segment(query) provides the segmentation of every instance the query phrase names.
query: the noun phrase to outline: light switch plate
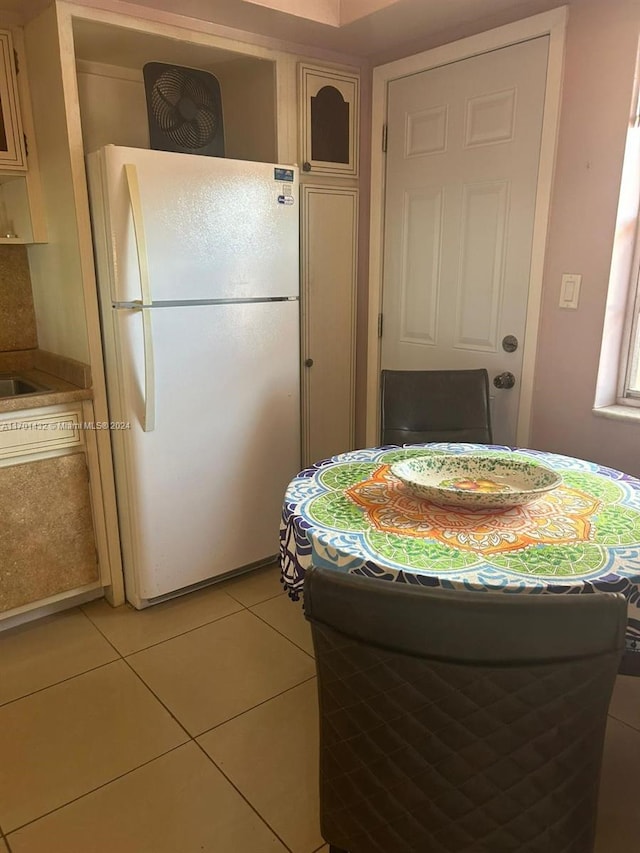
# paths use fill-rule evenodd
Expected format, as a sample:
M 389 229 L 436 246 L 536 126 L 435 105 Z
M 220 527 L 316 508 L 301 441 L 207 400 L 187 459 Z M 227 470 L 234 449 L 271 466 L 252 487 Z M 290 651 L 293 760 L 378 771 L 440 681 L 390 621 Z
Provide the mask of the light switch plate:
M 582 277 L 580 274 L 563 274 L 562 279 L 561 290 L 559 304 L 561 308 L 577 309 L 578 305 L 580 288 Z

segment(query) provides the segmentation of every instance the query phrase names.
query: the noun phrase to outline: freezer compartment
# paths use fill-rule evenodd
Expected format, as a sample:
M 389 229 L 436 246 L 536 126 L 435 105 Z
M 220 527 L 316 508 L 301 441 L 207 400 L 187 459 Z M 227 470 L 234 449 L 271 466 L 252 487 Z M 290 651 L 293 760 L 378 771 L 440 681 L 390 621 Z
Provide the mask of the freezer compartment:
M 144 355 L 141 311 L 113 309 L 114 351 L 108 374 L 111 419 L 127 426 L 112 432 L 127 595 L 134 605 L 261 560 L 277 553 L 279 524 L 285 487 L 300 468 L 299 333 L 298 301 L 157 308 L 149 310 L 155 363 L 155 430 L 144 432 L 145 393 Z
M 89 157 L 92 192 L 102 192 L 108 234 L 111 302 L 141 300 L 144 290 L 140 271 L 147 279 L 151 302 L 298 296 L 298 188 L 297 169 L 270 164 L 109 146 Z M 283 172 L 293 180 L 282 180 Z

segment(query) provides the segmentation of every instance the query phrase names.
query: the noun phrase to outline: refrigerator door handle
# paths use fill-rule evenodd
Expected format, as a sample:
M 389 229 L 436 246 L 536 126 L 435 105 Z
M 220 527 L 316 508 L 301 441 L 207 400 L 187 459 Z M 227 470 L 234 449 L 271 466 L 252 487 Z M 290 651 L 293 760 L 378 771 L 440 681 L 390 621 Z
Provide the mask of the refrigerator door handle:
M 128 189 L 131 207 L 134 230 L 139 273 L 142 305 L 150 305 L 152 301 L 151 296 L 147 246 L 141 197 L 136 166 L 132 164 L 125 164 L 124 166 Z
M 145 389 L 143 429 L 146 433 L 155 430 L 155 379 L 151 308 L 141 305 L 143 328 L 144 366 Z
M 121 307 L 126 310 L 140 311 L 142 315 L 143 335 L 144 381 L 144 407 L 142 425 L 143 431 L 148 432 L 154 431 L 155 427 L 155 377 L 154 352 L 152 330 L 152 312 L 150 307 L 144 305 L 138 300 L 126 306 Z

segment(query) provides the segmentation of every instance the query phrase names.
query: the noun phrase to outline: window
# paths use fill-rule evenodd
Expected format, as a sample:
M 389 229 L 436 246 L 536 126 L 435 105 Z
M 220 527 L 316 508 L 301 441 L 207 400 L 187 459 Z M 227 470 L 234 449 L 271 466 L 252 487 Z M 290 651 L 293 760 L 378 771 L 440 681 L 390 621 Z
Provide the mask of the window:
M 639 297 L 637 283 L 634 304 L 629 318 L 630 332 L 628 345 L 624 354 L 627 367 L 621 375 L 621 387 L 617 402 L 621 404 L 627 404 L 640 405 L 640 348 L 638 314 L 640 309 L 638 295 Z
M 627 251 L 631 256 L 631 263 L 626 265 L 628 269 L 626 290 L 627 294 L 620 351 L 618 385 L 616 401 L 619 405 L 640 406 L 640 202 L 640 123 L 638 115 L 637 93 L 627 138 L 620 194 L 616 232 L 622 227 L 626 240 L 629 244 Z M 611 272 L 616 270 L 615 257 Z M 625 248 L 618 246 L 619 251 Z M 633 245 L 633 253 L 629 252 Z M 621 268 L 618 274 L 623 274 Z
M 616 402 L 620 405 L 640 406 L 640 215 L 640 154 L 639 121 L 636 109 L 635 119 L 629 131 L 622 178 L 621 201 L 622 207 L 623 196 L 631 191 L 635 197 L 634 254 L 628 278 L 628 289 L 621 349 L 620 366 Z
M 594 411 L 612 417 L 640 419 L 640 123 L 638 95 L 638 72 L 636 78 L 625 148 L 606 310 Z

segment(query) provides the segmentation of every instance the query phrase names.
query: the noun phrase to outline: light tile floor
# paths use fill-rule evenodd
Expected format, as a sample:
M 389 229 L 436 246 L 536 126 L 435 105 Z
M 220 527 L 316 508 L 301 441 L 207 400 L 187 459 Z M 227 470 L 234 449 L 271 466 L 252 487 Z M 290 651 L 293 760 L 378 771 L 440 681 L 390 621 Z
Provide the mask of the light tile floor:
M 309 631 L 298 606 L 282 592 L 276 567 L 270 567 L 140 612 L 96 602 L 0 634 L 0 853 L 267 853 L 327 851 L 319 833 L 317 794 L 317 718 L 314 669 Z M 602 778 L 596 853 L 630 853 L 638 848 L 640 813 L 635 803 L 640 769 L 640 678 L 619 677 L 611 706 Z

